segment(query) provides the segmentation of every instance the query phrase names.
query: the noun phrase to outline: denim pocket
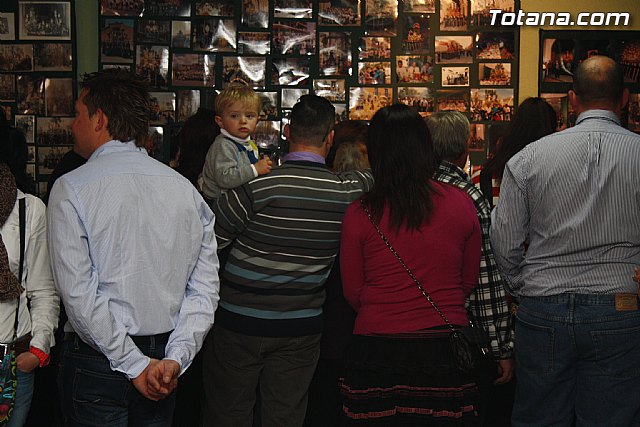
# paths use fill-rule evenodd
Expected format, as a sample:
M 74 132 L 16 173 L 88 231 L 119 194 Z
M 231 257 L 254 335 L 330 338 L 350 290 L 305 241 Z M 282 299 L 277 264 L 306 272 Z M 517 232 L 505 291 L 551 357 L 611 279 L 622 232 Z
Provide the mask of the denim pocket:
M 125 399 L 127 388 L 127 382 L 122 375 L 99 372 L 77 368 L 75 372 L 73 386 L 73 420 L 95 426 L 116 426 L 118 421 L 122 419 L 123 425 L 127 425 L 127 411 Z
M 554 350 L 555 335 L 553 327 L 535 324 L 528 320 L 522 320 L 521 309 L 516 316 L 515 353 L 516 360 L 519 369 L 537 373 L 549 373 L 553 371 L 554 364 L 554 360 L 553 356 Z
M 602 372 L 614 378 L 629 379 L 640 376 L 640 366 L 638 362 L 640 359 L 640 326 L 637 327 L 592 331 L 591 336 L 594 345 L 597 365 Z

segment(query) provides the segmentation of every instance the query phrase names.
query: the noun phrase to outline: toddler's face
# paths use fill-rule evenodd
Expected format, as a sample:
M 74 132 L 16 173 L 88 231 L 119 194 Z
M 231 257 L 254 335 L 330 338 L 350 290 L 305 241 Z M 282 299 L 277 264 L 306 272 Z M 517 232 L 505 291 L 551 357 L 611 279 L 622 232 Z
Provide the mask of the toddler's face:
M 216 122 L 220 128 L 225 130 L 234 137 L 245 138 L 255 131 L 258 120 L 258 115 L 256 111 L 240 102 L 239 100 L 225 109 L 221 116 L 216 116 Z

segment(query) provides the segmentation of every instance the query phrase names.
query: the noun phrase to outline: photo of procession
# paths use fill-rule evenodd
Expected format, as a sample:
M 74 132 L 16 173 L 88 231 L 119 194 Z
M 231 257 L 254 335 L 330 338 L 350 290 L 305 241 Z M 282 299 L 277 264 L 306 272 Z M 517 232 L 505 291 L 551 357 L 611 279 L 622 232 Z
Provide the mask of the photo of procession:
M 435 36 L 435 49 L 436 63 L 469 63 L 473 62 L 473 40 L 472 36 Z
M 513 89 L 471 89 L 471 121 L 510 121 L 514 106 L 514 93 Z
M 22 40 L 71 40 L 71 6 L 69 1 L 47 1 L 43 2 L 29 1 L 19 2 L 19 15 L 20 19 L 19 32 L 19 38 Z

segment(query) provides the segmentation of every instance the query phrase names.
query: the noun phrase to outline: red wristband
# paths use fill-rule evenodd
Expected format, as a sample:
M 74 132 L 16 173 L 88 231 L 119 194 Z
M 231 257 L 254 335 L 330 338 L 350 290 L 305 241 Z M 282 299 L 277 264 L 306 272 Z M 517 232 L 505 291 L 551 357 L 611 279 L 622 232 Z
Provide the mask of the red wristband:
M 43 367 L 48 365 L 50 361 L 50 355 L 37 348 L 33 346 L 30 346 L 29 351 L 31 353 L 37 356 L 40 361 L 39 367 Z

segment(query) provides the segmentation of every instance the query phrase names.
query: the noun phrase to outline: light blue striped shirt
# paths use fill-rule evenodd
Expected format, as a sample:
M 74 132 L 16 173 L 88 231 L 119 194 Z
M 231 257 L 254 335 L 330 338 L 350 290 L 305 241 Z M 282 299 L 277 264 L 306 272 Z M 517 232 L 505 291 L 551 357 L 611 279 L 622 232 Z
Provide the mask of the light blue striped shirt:
M 618 117 L 609 110 L 589 110 L 579 115 L 575 127 L 545 137 L 527 146 L 506 164 L 500 194 L 500 201 L 494 211 L 490 236 L 497 260 L 509 290 L 518 296 L 545 296 L 566 293 L 583 293 L 594 294 L 638 291 L 632 279 L 634 268 L 640 264 L 640 136 L 621 127 Z M 525 253 L 525 240 L 529 245 Z
M 166 358 L 178 361 L 183 373 L 193 360 L 213 322 L 219 291 L 217 248 L 214 232 L 214 215 L 197 191 L 187 180 L 171 169 L 153 159 L 131 142 L 110 141 L 96 150 L 85 165 L 59 178 L 53 188 L 48 207 L 49 246 L 55 282 L 70 318 L 65 330 L 73 330 L 86 342 L 107 356 L 113 369 L 124 373 L 130 378 L 136 378 L 149 363 L 149 358 L 142 354 L 129 336 L 152 335 L 173 331 L 166 347 Z

